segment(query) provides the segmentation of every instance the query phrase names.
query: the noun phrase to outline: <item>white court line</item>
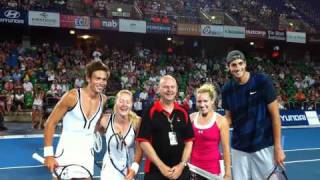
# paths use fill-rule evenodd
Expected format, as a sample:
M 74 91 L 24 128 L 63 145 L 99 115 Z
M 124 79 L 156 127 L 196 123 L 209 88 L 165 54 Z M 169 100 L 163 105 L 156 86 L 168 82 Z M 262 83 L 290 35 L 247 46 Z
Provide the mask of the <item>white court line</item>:
M 31 168 L 35 168 L 44 167 L 44 165 L 35 165 L 33 166 L 20 166 L 6 167 L 0 168 L 0 170 L 14 169 L 18 169 Z
M 42 134 L 29 134 L 27 135 L 10 135 L 0 136 L 0 139 L 15 139 L 30 138 L 42 138 L 45 136 Z M 60 134 L 55 134 L 54 137 L 60 137 Z
M 289 152 L 302 151 L 307 151 L 320 150 L 320 148 L 304 148 L 302 149 L 296 149 L 284 150 L 285 152 Z
M 320 161 L 320 159 L 312 159 L 310 160 L 302 160 L 292 161 L 288 161 L 284 163 L 286 164 L 299 163 L 309 162 L 313 162 Z

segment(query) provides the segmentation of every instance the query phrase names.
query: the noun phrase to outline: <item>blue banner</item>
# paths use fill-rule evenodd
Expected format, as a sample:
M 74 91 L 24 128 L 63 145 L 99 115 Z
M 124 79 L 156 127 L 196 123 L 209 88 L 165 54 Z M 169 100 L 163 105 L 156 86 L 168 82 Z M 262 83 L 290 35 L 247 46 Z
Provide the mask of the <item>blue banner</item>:
M 280 116 L 282 123 L 283 126 L 302 125 L 309 125 L 307 115 L 306 117 L 305 111 L 301 110 L 281 110 L 280 112 Z
M 25 25 L 27 24 L 27 11 L 23 11 L 10 9 L 1 9 L 0 12 L 0 23 L 8 24 Z
M 147 33 L 151 33 L 164 34 L 171 34 L 172 28 L 172 26 L 171 25 L 161 24 L 151 23 L 147 23 L 146 30 L 147 28 Z
M 295 110 L 281 110 L 280 113 L 280 117 L 282 124 L 282 126 L 286 126 L 305 125 L 320 125 L 319 118 L 320 120 L 320 113 L 315 111 L 311 111 Z M 216 111 L 222 115 L 225 115 L 224 110 L 222 109 L 219 109 Z

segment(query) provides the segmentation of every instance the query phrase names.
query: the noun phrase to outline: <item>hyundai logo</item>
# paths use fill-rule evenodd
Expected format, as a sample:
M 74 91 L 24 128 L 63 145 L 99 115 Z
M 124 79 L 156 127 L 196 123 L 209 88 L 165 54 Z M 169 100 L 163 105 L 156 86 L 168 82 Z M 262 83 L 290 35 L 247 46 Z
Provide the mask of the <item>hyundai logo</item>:
M 4 12 L 4 16 L 11 19 L 15 19 L 20 17 L 20 12 L 19 12 L 15 10 L 8 10 Z

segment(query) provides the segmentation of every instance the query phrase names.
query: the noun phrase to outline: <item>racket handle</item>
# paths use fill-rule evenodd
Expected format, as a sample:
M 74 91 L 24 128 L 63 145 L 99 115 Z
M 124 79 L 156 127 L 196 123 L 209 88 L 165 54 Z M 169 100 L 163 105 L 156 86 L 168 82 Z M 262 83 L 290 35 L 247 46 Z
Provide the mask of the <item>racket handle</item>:
M 44 158 L 37 153 L 33 153 L 32 155 L 32 159 L 33 158 L 43 164 L 44 164 Z

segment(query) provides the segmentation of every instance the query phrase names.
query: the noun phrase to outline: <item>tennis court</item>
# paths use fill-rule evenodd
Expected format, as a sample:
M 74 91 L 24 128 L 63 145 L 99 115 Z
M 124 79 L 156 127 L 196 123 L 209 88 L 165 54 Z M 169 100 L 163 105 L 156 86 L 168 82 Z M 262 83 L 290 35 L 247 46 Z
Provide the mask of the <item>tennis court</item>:
M 49 173 L 45 167 L 31 157 L 32 153 L 35 152 L 42 154 L 43 140 L 43 134 L 32 134 L 28 135 L 10 135 L 0 136 L 0 180 L 42 180 L 51 179 Z M 318 138 L 320 137 L 320 127 L 307 128 L 302 127 L 298 128 L 283 128 L 284 146 L 286 153 L 286 166 L 288 178 L 291 180 L 319 180 L 320 176 L 320 142 Z M 96 168 L 95 178 L 99 180 L 99 169 Z M 142 179 L 143 175 L 141 172 L 138 179 Z M 55 144 L 57 143 L 58 135 L 55 139 Z

